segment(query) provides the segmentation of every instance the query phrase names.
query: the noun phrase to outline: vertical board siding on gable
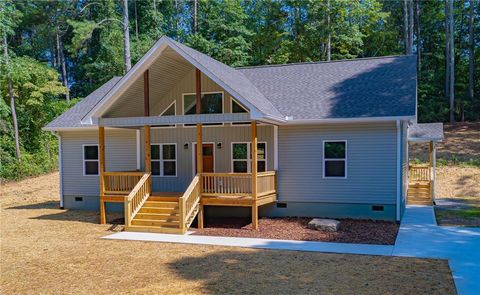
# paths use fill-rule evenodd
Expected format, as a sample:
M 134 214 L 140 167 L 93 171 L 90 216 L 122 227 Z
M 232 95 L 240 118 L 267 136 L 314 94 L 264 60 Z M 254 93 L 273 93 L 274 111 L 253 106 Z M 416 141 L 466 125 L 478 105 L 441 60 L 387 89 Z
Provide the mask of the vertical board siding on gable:
M 396 124 L 392 123 L 362 124 L 338 124 L 291 126 L 279 126 L 279 132 L 278 201 L 311 202 L 387 204 L 395 204 L 396 198 Z M 323 140 L 347 140 L 347 179 L 333 179 L 323 178 Z
M 183 192 L 193 179 L 194 168 L 193 163 L 192 143 L 196 141 L 196 127 L 179 127 L 175 128 L 152 128 L 151 133 L 151 144 L 164 143 L 177 143 L 177 177 L 162 177 L 156 176 L 152 177 L 152 185 L 153 191 L 162 192 Z M 251 126 L 225 126 L 217 127 L 203 127 L 203 143 L 214 143 L 215 172 L 231 172 L 231 142 L 247 142 L 251 141 Z M 274 170 L 273 131 L 273 126 L 258 126 L 258 141 L 267 141 L 267 170 Z M 141 167 L 144 168 L 144 134 L 142 129 L 141 134 Z M 216 146 L 220 141 L 223 147 L 219 150 Z M 184 149 L 184 143 L 188 143 L 188 149 Z
M 83 176 L 83 144 L 98 144 L 98 131 L 73 131 L 71 132 L 61 132 L 62 142 L 62 166 L 64 195 L 95 196 L 99 196 L 99 176 Z M 136 170 L 136 137 L 135 130 L 127 129 L 107 129 L 105 137 L 106 141 L 105 146 L 105 153 L 106 171 L 131 171 Z

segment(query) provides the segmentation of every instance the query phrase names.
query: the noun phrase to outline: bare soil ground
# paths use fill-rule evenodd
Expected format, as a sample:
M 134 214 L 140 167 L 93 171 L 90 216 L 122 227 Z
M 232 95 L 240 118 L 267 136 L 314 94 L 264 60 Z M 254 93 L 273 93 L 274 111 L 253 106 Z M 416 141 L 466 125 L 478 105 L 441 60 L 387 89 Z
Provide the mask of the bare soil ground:
M 366 220 L 338 219 L 341 222 L 339 230 L 335 232 L 308 229 L 307 225 L 311 218 L 264 218 L 259 219 L 259 226 L 258 231 L 251 231 L 251 219 L 239 218 L 213 218 L 207 221 L 205 229 L 196 231 L 194 235 L 241 237 L 277 239 L 291 240 L 354 243 L 394 245 L 397 236 L 399 225 L 393 222 Z
M 121 228 L 115 225 L 98 225 L 98 212 L 58 210 L 58 174 L 50 174 L 42 177 L 2 185 L 1 208 L 1 294 L 118 294 L 229 294 L 233 293 L 266 294 L 455 294 L 454 284 L 447 261 L 443 260 L 371 256 L 259 250 L 227 247 L 105 240 L 99 238 Z M 111 219 L 119 217 L 110 214 Z
M 454 160 L 467 162 L 471 160 L 480 159 L 480 122 L 476 122 L 474 123 L 469 123 L 447 124 L 444 125 L 444 134 L 445 138 L 444 141 L 437 144 L 437 159 L 450 161 Z M 411 143 L 409 150 L 411 159 L 417 158 L 423 161 L 428 161 L 428 143 Z

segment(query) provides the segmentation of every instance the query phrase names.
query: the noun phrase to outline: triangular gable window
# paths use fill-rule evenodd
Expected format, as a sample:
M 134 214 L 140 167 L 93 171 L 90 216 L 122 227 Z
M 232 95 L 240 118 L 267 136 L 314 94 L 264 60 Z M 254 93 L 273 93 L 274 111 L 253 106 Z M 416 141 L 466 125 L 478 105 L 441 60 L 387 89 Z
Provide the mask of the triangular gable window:
M 231 112 L 234 113 L 248 113 L 248 110 L 240 104 L 235 100 L 232 97 Z
M 176 114 L 176 102 L 174 101 L 168 106 L 167 107 L 159 116 L 175 116 Z M 153 127 L 169 128 L 176 127 L 176 125 L 172 124 L 174 125 L 157 125 Z

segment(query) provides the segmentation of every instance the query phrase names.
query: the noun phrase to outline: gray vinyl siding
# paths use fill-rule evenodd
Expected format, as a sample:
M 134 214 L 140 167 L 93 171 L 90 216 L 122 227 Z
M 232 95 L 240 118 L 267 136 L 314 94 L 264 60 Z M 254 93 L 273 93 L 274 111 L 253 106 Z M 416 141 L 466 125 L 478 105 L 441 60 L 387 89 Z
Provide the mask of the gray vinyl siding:
M 177 177 L 165 176 L 152 176 L 152 187 L 153 191 L 162 192 L 183 192 L 191 182 L 194 174 L 194 151 L 191 143 L 196 143 L 196 127 L 180 127 L 174 128 L 151 128 L 151 144 L 172 143 L 176 143 L 177 147 Z M 219 127 L 203 127 L 203 143 L 214 143 L 214 156 L 215 172 L 232 172 L 231 161 L 231 142 L 251 142 L 251 126 L 231 126 L 227 125 Z M 267 170 L 273 170 L 274 166 L 273 135 L 273 126 L 266 126 L 259 125 L 257 130 L 258 142 L 267 142 Z M 144 169 L 144 134 L 142 129 L 141 134 L 141 168 Z M 220 142 L 223 144 L 221 150 L 215 146 Z M 184 149 L 184 143 L 188 143 L 188 149 Z
M 396 124 L 392 123 L 358 124 L 336 124 L 293 126 L 279 126 L 278 173 L 278 201 L 305 202 L 351 203 L 362 204 L 396 204 Z M 333 179 L 323 178 L 323 140 L 347 140 L 347 179 Z
M 62 144 L 62 175 L 63 191 L 64 195 L 85 196 L 99 196 L 99 176 L 83 176 L 83 151 L 82 149 L 84 144 L 98 144 L 98 131 L 73 131 L 71 132 L 61 132 Z M 106 171 L 129 171 L 136 170 L 136 137 L 135 130 L 127 129 L 120 129 L 114 130 L 110 129 L 106 129 L 105 136 L 105 157 Z

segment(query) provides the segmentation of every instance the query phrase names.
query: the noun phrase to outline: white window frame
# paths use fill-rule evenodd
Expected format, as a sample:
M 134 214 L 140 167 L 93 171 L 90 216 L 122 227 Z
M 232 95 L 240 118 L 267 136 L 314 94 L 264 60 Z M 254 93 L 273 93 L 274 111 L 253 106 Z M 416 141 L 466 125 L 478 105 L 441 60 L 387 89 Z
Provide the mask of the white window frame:
M 167 106 L 158 116 L 163 116 L 163 115 L 173 104 L 174 108 L 174 116 L 178 115 L 177 114 L 176 104 L 176 100 L 175 100 Z M 178 126 L 175 124 L 167 124 L 164 126 L 153 126 L 152 129 L 162 129 L 175 128 Z
M 222 114 L 225 114 L 225 98 L 224 91 L 209 91 L 207 92 L 201 92 L 201 95 L 208 94 L 213 94 L 220 93 L 222 96 Z M 185 106 L 184 97 L 188 95 L 196 95 L 196 93 L 182 93 L 182 114 L 185 115 Z M 202 124 L 202 127 L 218 127 L 226 125 L 223 122 L 218 124 L 212 125 L 206 125 Z M 183 127 L 186 128 L 195 128 L 196 126 L 194 125 L 188 126 L 188 124 L 183 124 Z
M 242 173 L 240 172 L 234 172 L 234 161 L 247 161 L 247 172 L 245 173 L 251 173 L 252 162 L 251 143 L 250 141 L 241 141 L 239 142 L 231 142 L 230 158 L 231 160 L 231 172 L 234 173 Z M 233 145 L 235 144 L 247 144 L 247 153 L 248 159 L 233 159 Z M 265 159 L 257 159 L 257 161 L 264 161 L 265 163 L 265 172 L 269 171 L 268 170 L 268 143 L 265 141 L 258 141 L 257 144 L 265 144 Z
M 100 155 L 99 144 L 82 144 L 82 156 L 83 176 L 99 176 L 100 172 Z M 92 146 L 96 146 L 97 148 L 98 156 L 97 160 L 87 159 L 85 159 L 85 147 L 89 147 Z M 98 166 L 98 173 L 96 174 L 86 174 L 85 163 L 86 162 L 94 162 L 92 161 L 96 161 Z
M 238 104 L 239 106 L 245 110 L 245 113 L 250 113 L 248 109 L 245 108 L 242 104 L 238 102 L 239 101 L 230 96 L 230 113 L 233 113 L 233 104 L 234 102 Z M 247 126 L 251 124 L 250 122 L 233 122 L 232 121 L 231 126 Z
M 160 147 L 159 151 L 160 159 L 150 159 L 151 162 L 159 162 L 160 170 L 160 174 L 158 175 L 151 174 L 152 177 L 160 177 L 171 178 L 178 177 L 178 153 L 177 144 L 175 143 L 151 143 L 150 146 L 158 145 Z M 169 160 L 171 159 L 164 160 L 163 157 L 163 146 L 166 145 L 174 145 L 175 147 L 175 160 Z M 164 175 L 164 170 L 163 163 L 165 162 L 175 162 L 175 175 Z
M 347 179 L 348 163 L 348 156 L 347 158 L 348 152 L 348 145 L 347 140 L 323 140 L 322 145 L 322 156 L 323 162 L 322 160 L 323 166 L 322 165 L 323 173 L 323 179 Z M 345 143 L 345 158 L 330 158 L 326 159 L 325 156 L 325 143 L 330 143 L 333 142 L 341 142 Z M 345 170 L 345 175 L 344 177 L 338 176 L 326 176 L 326 167 L 325 165 L 327 161 L 344 161 L 345 165 L 344 164 Z

